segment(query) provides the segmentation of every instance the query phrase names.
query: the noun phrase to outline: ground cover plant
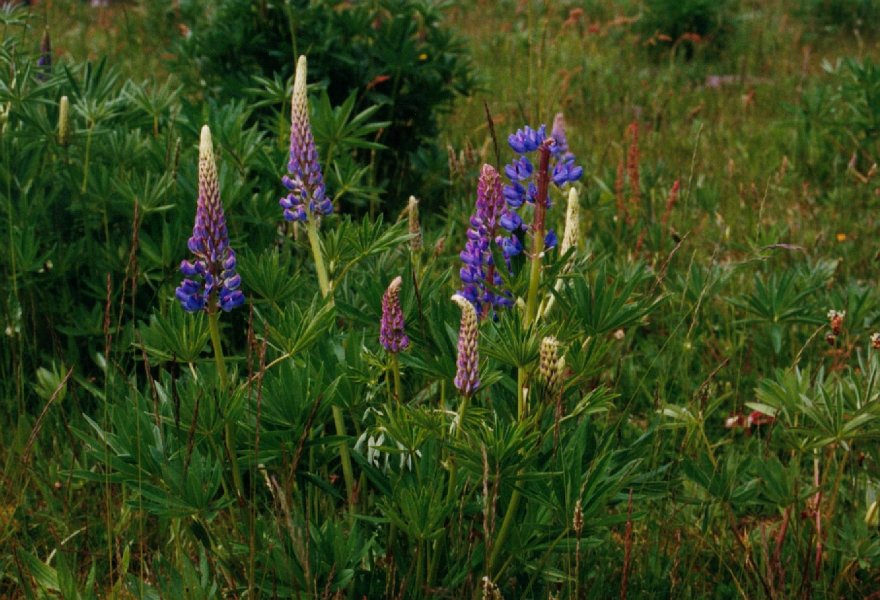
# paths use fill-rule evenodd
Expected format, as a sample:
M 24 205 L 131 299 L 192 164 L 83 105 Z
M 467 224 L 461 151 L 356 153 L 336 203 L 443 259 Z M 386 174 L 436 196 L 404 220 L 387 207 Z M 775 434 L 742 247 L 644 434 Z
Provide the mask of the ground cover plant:
M 56 1 L 0 4 L 0 302 L 3 331 L 0 347 L 0 597 L 19 598 L 590 598 L 621 597 L 862 598 L 880 595 L 880 399 L 880 296 L 876 290 L 878 71 L 870 2 L 706 2 L 272 2 L 171 2 L 87 3 Z

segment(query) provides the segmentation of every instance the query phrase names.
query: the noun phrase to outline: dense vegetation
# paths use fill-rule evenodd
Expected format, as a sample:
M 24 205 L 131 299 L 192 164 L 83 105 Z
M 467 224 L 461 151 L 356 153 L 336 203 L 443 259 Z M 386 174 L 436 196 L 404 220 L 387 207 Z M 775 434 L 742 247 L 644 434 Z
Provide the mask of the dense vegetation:
M 677 597 L 748 598 L 871 597 L 880 593 L 880 298 L 876 286 L 880 76 L 876 0 L 484 1 L 175 1 L 100 3 L 57 0 L 27 6 L 0 2 L 0 432 L 0 597 L 532 598 Z

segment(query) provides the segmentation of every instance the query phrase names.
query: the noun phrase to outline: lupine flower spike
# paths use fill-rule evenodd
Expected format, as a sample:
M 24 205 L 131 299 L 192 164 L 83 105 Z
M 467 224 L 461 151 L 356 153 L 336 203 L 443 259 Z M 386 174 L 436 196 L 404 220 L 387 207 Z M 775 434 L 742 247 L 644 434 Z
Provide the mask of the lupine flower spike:
M 500 289 L 503 282 L 494 262 L 490 246 L 495 239 L 499 221 L 504 210 L 504 200 L 500 175 L 492 166 L 485 164 L 482 168 L 477 187 L 476 210 L 470 220 L 471 227 L 467 230 L 468 241 L 460 254 L 463 265 L 459 271 L 463 286 L 460 294 L 473 303 L 479 317 L 484 316 L 492 309 L 511 306 L 514 302 L 511 293 Z
M 307 76 L 307 61 L 305 56 L 300 56 L 297 64 L 291 104 L 291 126 L 288 174 L 282 178 L 282 182 L 289 191 L 288 195 L 280 199 L 279 203 L 284 210 L 283 215 L 287 221 L 307 222 L 310 218 L 330 214 L 333 209 L 331 200 L 327 196 L 314 139 L 310 125 L 306 84 Z
M 561 381 L 561 360 L 559 356 L 559 343 L 555 337 L 550 336 L 542 338 L 539 355 L 539 374 L 541 379 L 545 384 L 551 393 L 555 392 L 558 385 Z
M 407 211 L 408 223 L 408 231 L 410 235 L 410 245 L 411 251 L 415 254 L 419 253 L 422 249 L 423 245 L 423 240 L 419 218 L 418 199 L 414 196 L 409 196 Z
M 537 171 L 527 156 L 545 146 L 549 149 L 548 174 L 549 178 L 558 188 L 577 180 L 583 175 L 583 168 L 574 164 L 575 157 L 568 149 L 561 117 L 558 114 L 553 132 L 548 139 L 545 124 L 536 130 L 526 126 L 508 137 L 509 146 L 520 155 L 505 168 L 505 173 L 510 181 L 509 185 L 504 186 L 503 192 L 507 205 L 499 222 L 505 229 L 513 234 L 528 229 L 517 212 L 524 203 L 535 205 L 537 209 L 549 209 L 551 204 L 543 189 L 539 195 L 538 179 L 542 176 L 540 165 Z M 500 243 L 506 258 L 519 254 L 522 250 L 522 244 L 514 234 Z M 547 230 L 545 244 L 549 248 L 555 247 L 557 238 L 553 230 Z
M 40 55 L 37 61 L 37 79 L 41 81 L 45 81 L 51 71 L 52 63 L 52 49 L 51 40 L 48 27 L 45 27 L 41 40 L 40 47 Z
M 563 237 L 560 243 L 560 255 L 564 256 L 572 248 L 576 248 L 580 232 L 580 211 L 579 196 L 576 188 L 570 187 L 568 194 L 566 216 Z M 571 256 L 564 266 L 554 285 L 555 291 L 560 292 L 564 283 L 563 275 L 571 272 L 575 263 L 575 256 Z M 555 296 L 551 294 L 543 302 L 539 310 L 539 316 L 547 314 L 554 304 Z
M 508 137 L 509 146 L 520 155 L 505 167 L 505 173 L 511 183 L 503 188 L 503 192 L 507 205 L 499 223 L 510 233 L 509 237 L 499 240 L 505 259 L 509 262 L 510 258 L 522 252 L 523 246 L 519 238 L 520 231 L 529 231 L 532 239 L 531 269 L 526 307 L 526 323 L 530 322 L 537 314 L 538 304 L 537 297 L 542 257 L 545 250 L 556 247 L 557 237 L 554 231 L 546 227 L 546 213 L 550 208 L 549 185 L 551 181 L 559 188 L 580 178 L 584 169 L 574 163 L 574 156 L 568 151 L 562 119 L 558 118 L 554 132 L 548 138 L 545 124 L 536 130 L 526 126 Z M 526 226 L 521 216 L 517 212 L 526 202 L 534 206 L 534 215 L 530 226 Z M 537 151 L 539 160 L 537 169 L 526 155 Z
M 387 352 L 397 353 L 409 347 L 409 339 L 405 332 L 405 323 L 399 300 L 399 294 L 403 279 L 398 275 L 389 285 L 382 299 L 382 314 L 380 326 L 380 342 Z
M 176 291 L 176 296 L 186 311 L 195 312 L 203 309 L 212 314 L 218 308 L 228 311 L 244 303 L 244 294 L 238 289 L 242 280 L 236 272 L 236 256 L 229 243 L 226 221 L 220 198 L 219 187 L 210 131 L 207 125 L 202 128 L 199 152 L 199 189 L 193 234 L 187 244 L 195 259 L 181 262 L 181 272 L 186 277 Z
M 69 122 L 69 100 L 66 95 L 60 97 L 59 106 L 58 131 L 58 144 L 65 147 L 69 141 L 69 133 L 70 129 Z
M 462 295 L 456 293 L 451 299 L 461 308 L 462 313 L 457 350 L 457 369 L 454 383 L 457 389 L 465 396 L 471 396 L 480 385 L 479 374 L 478 334 L 476 311 L 472 303 Z

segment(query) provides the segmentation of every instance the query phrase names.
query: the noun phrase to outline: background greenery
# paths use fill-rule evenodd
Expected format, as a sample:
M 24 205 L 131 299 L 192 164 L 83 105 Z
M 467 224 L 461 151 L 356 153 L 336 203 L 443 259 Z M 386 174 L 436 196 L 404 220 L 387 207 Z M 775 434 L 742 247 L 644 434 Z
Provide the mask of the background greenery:
M 0 7 L 0 302 L 3 331 L 0 347 L 0 596 L 18 597 L 535 597 L 867 597 L 880 591 L 878 356 L 869 342 L 880 316 L 876 277 L 880 81 L 875 0 L 677 1 L 288 2 L 260 0 L 124 2 L 101 8 L 67 0 L 44 1 L 31 8 Z M 458 287 L 458 266 L 480 166 L 508 162 L 507 134 L 526 124 L 550 123 L 557 110 L 565 112 L 569 144 L 587 173 L 579 184 L 582 220 L 575 267 L 546 318 L 528 327 L 514 310 L 481 324 L 482 386 L 456 435 L 449 430 L 459 403 L 452 384 L 459 313 L 449 297 Z M 195 210 L 198 130 L 209 123 L 217 149 L 222 195 L 249 305 L 222 318 L 224 344 L 235 382 L 228 389 L 218 384 L 205 319 L 184 313 L 173 297 Z M 323 248 L 336 285 L 332 303 L 321 297 L 304 234 L 282 226 L 277 200 L 286 159 L 291 70 L 298 52 L 309 55 L 312 123 L 337 214 L 322 223 Z M 381 295 L 396 274 L 404 275 L 403 306 L 413 347 L 401 356 L 403 403 L 393 400 L 391 360 L 377 343 Z M 567 365 L 558 426 L 550 392 L 537 382 L 538 343 L 545 334 L 559 337 Z M 412 255 L 401 211 L 410 193 L 420 197 L 424 249 Z M 237 490 L 223 436 L 228 422 L 235 424 L 234 451 L 244 487 Z M 519 373 L 532 383 L 530 417 L 515 412 Z M 51 71 L 38 68 L 39 43 L 46 26 L 53 42 Z M 357 498 L 347 497 L 341 446 L 351 453 Z M 60 96 L 70 99 L 69 135 L 58 133 Z M 754 411 L 775 417 L 772 423 L 738 427 Z M 846 311 L 841 331 L 833 334 L 827 313 Z M 550 254 L 545 283 L 566 261 Z M 524 297 L 526 267 L 510 283 Z M 561 197 L 549 218 L 562 231 Z

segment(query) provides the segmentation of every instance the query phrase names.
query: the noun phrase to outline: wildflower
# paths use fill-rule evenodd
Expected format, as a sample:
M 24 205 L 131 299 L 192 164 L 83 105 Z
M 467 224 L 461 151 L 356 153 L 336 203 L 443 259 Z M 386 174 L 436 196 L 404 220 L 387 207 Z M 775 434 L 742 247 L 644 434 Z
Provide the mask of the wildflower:
M 48 27 L 45 27 L 40 44 L 40 54 L 37 63 L 37 80 L 44 81 L 47 79 L 52 67 L 52 49 L 50 36 Z
M 740 413 L 733 414 L 725 419 L 724 427 L 728 429 L 749 429 L 754 426 L 759 426 L 773 424 L 776 420 L 774 415 L 755 410 L 747 415 Z
M 554 389 L 559 382 L 559 368 L 560 364 L 559 349 L 559 343 L 555 337 L 549 336 L 542 339 L 540 346 L 539 357 L 539 373 L 542 379 L 547 385 L 550 390 Z
M 747 421 L 749 426 L 759 426 L 769 424 L 775 423 L 775 416 L 768 414 L 762 412 L 757 410 L 753 410 L 747 417 Z
M 481 596 L 482 600 L 502 600 L 502 596 L 499 588 L 488 576 L 484 576 L 481 581 L 481 588 L 482 594 Z
M 459 256 L 464 263 L 459 272 L 464 287 L 460 293 L 473 304 L 479 316 L 484 315 L 490 307 L 497 308 L 510 306 L 514 303 L 510 292 L 497 292 L 503 282 L 494 262 L 491 247 L 504 207 L 501 178 L 496 170 L 487 164 L 482 167 L 477 187 L 476 212 L 470 219 L 470 227 L 467 232 L 468 241 Z
M 634 216 L 638 214 L 641 204 L 640 177 L 639 171 L 640 153 L 638 142 L 639 142 L 639 128 L 638 121 L 633 121 L 628 128 L 628 132 L 631 137 L 631 143 L 628 149 L 626 161 L 626 171 L 630 186 L 630 203 L 632 207 Z
M 226 312 L 244 303 L 244 294 L 238 289 L 242 280 L 236 272 L 236 256 L 229 243 L 225 217 L 220 199 L 219 187 L 210 131 L 206 124 L 202 129 L 199 151 L 199 191 L 193 235 L 188 242 L 188 247 L 195 257 L 195 261 L 183 260 L 180 268 L 185 278 L 175 292 L 185 311 L 194 312 L 204 309 L 211 313 L 219 307 Z M 195 281 L 189 277 L 198 277 L 201 281 Z
M 458 342 L 457 369 L 454 381 L 455 386 L 463 395 L 468 396 L 473 394 L 479 386 L 479 365 L 477 316 L 473 304 L 463 296 L 459 294 L 454 294 L 451 299 L 462 309 L 462 314 Z
M 516 233 L 528 229 L 517 212 L 525 203 L 535 206 L 535 219 L 531 227 L 533 232 L 541 232 L 544 236 L 544 247 L 549 248 L 555 247 L 558 239 L 552 229 L 544 231 L 543 214 L 551 205 L 547 192 L 547 184 L 550 180 L 559 188 L 582 177 L 583 168 L 576 165 L 574 155 L 569 151 L 564 129 L 564 121 L 561 114 L 556 117 L 551 137 L 547 137 L 546 126 L 542 125 L 536 130 L 526 126 L 508 137 L 508 144 L 518 155 L 505 169 L 505 174 L 511 183 L 503 187 L 503 194 L 507 204 L 498 222 L 512 235 L 496 240 L 506 260 L 522 252 L 523 246 Z M 537 170 L 526 155 L 543 148 L 549 153 L 548 159 L 540 160 Z
M 876 332 L 871 335 L 870 340 L 872 348 L 880 350 L 880 332 Z
M 402 278 L 398 276 L 389 285 L 382 299 L 382 314 L 380 326 L 380 343 L 387 351 L 395 353 L 407 348 L 409 344 L 409 339 L 405 332 L 405 323 L 399 300 L 399 293 L 402 282 Z
M 827 315 L 831 329 L 832 334 L 836 336 L 840 335 L 846 311 L 838 311 L 833 309 L 828 311 Z
M 419 202 L 414 196 L 410 196 L 408 202 L 407 216 L 408 218 L 408 231 L 411 236 L 410 241 L 410 248 L 413 253 L 417 253 L 421 251 L 423 242 L 419 218 L 418 206 Z
M 538 360 L 538 371 L 541 375 L 541 379 L 549 383 L 556 373 L 556 364 L 559 359 L 559 343 L 554 336 L 548 336 L 541 340 L 541 347 Z
M 663 215 L 662 214 L 661 223 L 663 229 L 666 229 L 673 209 L 678 200 L 680 191 L 680 183 L 678 179 L 676 179 L 673 184 L 669 192 Z
M 58 130 L 58 144 L 65 147 L 69 141 L 69 98 L 65 95 L 60 98 L 59 107 Z
M 573 514 L 572 523 L 572 527 L 576 535 L 579 536 L 583 528 L 584 522 L 584 518 L 581 500 L 580 501 L 580 497 L 576 502 Z
M 333 209 L 331 200 L 327 196 L 309 119 L 306 87 L 307 71 L 306 56 L 300 56 L 297 65 L 291 103 L 291 126 L 288 174 L 282 178 L 282 182 L 289 191 L 288 195 L 280 199 L 279 203 L 284 210 L 283 215 L 287 221 L 308 221 L 310 217 L 330 214 Z

